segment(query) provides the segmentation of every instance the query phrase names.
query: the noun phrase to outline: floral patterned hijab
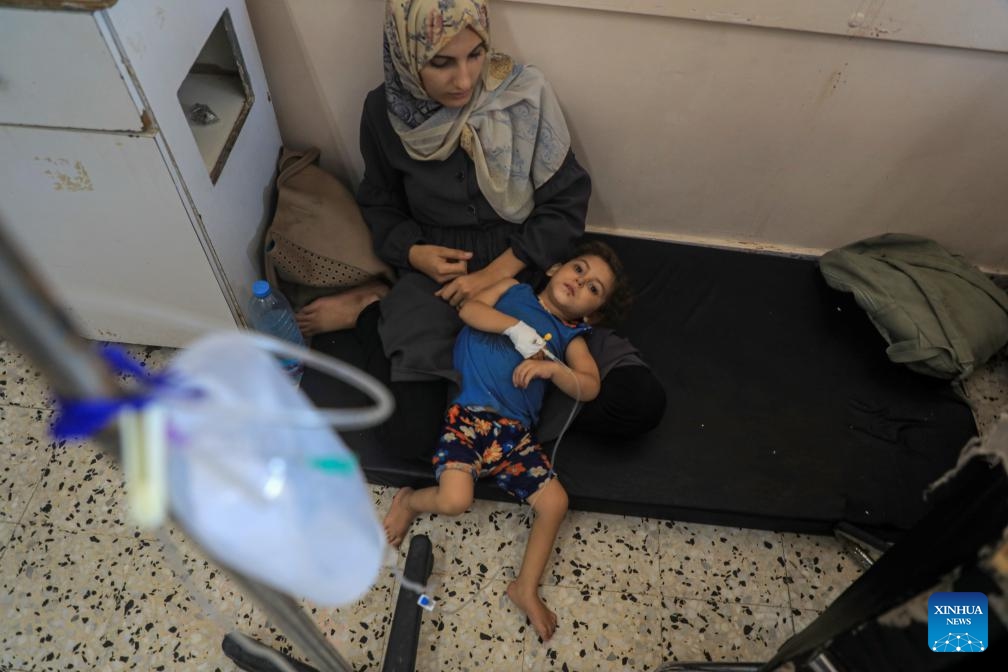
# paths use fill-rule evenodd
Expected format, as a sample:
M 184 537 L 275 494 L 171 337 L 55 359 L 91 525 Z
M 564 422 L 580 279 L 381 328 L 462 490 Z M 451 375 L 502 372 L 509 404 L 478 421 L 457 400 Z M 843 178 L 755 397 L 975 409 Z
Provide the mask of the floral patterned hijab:
M 489 28 L 486 0 L 387 0 L 383 47 L 386 98 L 390 120 L 410 156 L 416 160 L 446 160 L 460 144 L 474 162 L 479 188 L 496 212 L 507 221 L 523 222 L 533 209 L 533 192 L 557 172 L 570 149 L 570 137 L 558 100 L 538 68 L 516 64 L 508 55 L 490 51 Z M 425 94 L 419 70 L 451 40 L 468 27 L 481 37 L 488 50 L 481 77 L 468 104 L 459 109 L 445 108 Z

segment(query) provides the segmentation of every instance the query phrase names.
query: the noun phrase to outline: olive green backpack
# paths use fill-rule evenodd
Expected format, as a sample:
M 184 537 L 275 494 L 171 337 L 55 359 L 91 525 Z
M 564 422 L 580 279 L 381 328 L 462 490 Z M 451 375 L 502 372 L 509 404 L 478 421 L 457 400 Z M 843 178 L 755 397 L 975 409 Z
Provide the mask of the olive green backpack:
M 889 344 L 886 352 L 891 361 L 904 364 L 916 372 L 948 379 L 962 379 L 1008 343 L 1008 296 L 984 274 L 957 255 L 953 255 L 931 239 L 904 234 L 885 234 L 829 251 L 818 262 L 828 286 L 851 293 Z

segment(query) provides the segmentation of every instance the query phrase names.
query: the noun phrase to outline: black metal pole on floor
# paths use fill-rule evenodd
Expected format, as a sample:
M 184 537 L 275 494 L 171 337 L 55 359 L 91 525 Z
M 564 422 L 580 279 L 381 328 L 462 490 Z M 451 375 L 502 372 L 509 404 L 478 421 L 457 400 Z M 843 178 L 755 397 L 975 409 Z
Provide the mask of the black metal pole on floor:
M 382 672 L 414 672 L 423 610 L 418 604 L 419 595 L 414 591 L 401 585 L 399 591 L 385 654 Z M 425 585 L 431 574 L 433 567 L 432 543 L 426 535 L 415 535 L 411 539 L 407 554 L 404 575 L 409 581 Z

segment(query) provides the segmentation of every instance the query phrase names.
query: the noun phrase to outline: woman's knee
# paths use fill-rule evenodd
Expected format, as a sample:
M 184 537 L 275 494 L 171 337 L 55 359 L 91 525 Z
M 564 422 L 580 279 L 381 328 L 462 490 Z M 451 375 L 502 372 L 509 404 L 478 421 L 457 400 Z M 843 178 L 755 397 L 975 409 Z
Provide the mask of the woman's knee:
M 664 415 L 667 401 L 664 386 L 651 370 L 647 368 L 646 373 L 636 372 L 634 387 L 637 391 L 636 398 L 637 412 L 634 414 L 640 434 L 651 430 L 658 426 Z
M 448 381 L 389 382 L 388 386 L 395 398 L 396 406 L 391 417 L 376 428 L 375 432 L 382 446 L 388 453 L 410 461 L 421 461 L 426 465 L 430 465 L 430 457 L 443 427 L 449 387 Z
M 662 384 L 648 367 L 641 366 L 624 366 L 612 370 L 603 378 L 599 396 L 585 407 L 577 421 L 577 426 L 581 429 L 604 435 L 628 437 L 642 434 L 653 429 L 660 423 L 666 409 L 666 394 Z

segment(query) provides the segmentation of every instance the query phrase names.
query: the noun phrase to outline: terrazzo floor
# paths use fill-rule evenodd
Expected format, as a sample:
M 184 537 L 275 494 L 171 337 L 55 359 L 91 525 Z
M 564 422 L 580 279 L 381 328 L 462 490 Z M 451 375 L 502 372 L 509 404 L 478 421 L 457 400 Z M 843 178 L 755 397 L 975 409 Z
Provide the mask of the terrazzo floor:
M 542 644 L 503 596 L 528 533 L 518 505 L 479 501 L 459 519 L 422 517 L 412 531 L 429 535 L 435 552 L 434 594 L 445 597 L 439 609 L 423 618 L 417 670 L 648 670 L 665 661 L 762 661 L 819 614 L 862 570 L 835 539 L 579 512 L 568 514 L 544 582 L 543 597 L 558 614 L 560 627 L 550 644 Z M 288 652 L 291 646 L 224 574 L 174 528 L 168 530 L 173 557 L 155 533 L 140 530 L 125 520 L 120 470 L 91 443 L 53 441 L 46 433 L 53 416 L 46 385 L 39 374 L 10 345 L 0 341 L 0 650 L 0 670 L 235 670 L 220 648 L 222 636 L 233 628 Z M 385 575 L 358 603 L 334 610 L 303 604 L 332 643 L 357 670 L 380 670 L 397 590 L 393 577 Z M 967 382 L 969 394 L 977 405 L 980 430 L 985 432 L 1008 403 L 1008 357 L 1003 352 Z M 168 349 L 132 347 L 133 354 L 156 369 L 171 356 Z M 394 492 L 372 486 L 375 507 L 384 512 Z M 212 618 L 197 603 L 190 590 L 199 590 L 217 612 Z M 171 569 L 184 563 L 189 585 L 181 585 Z

